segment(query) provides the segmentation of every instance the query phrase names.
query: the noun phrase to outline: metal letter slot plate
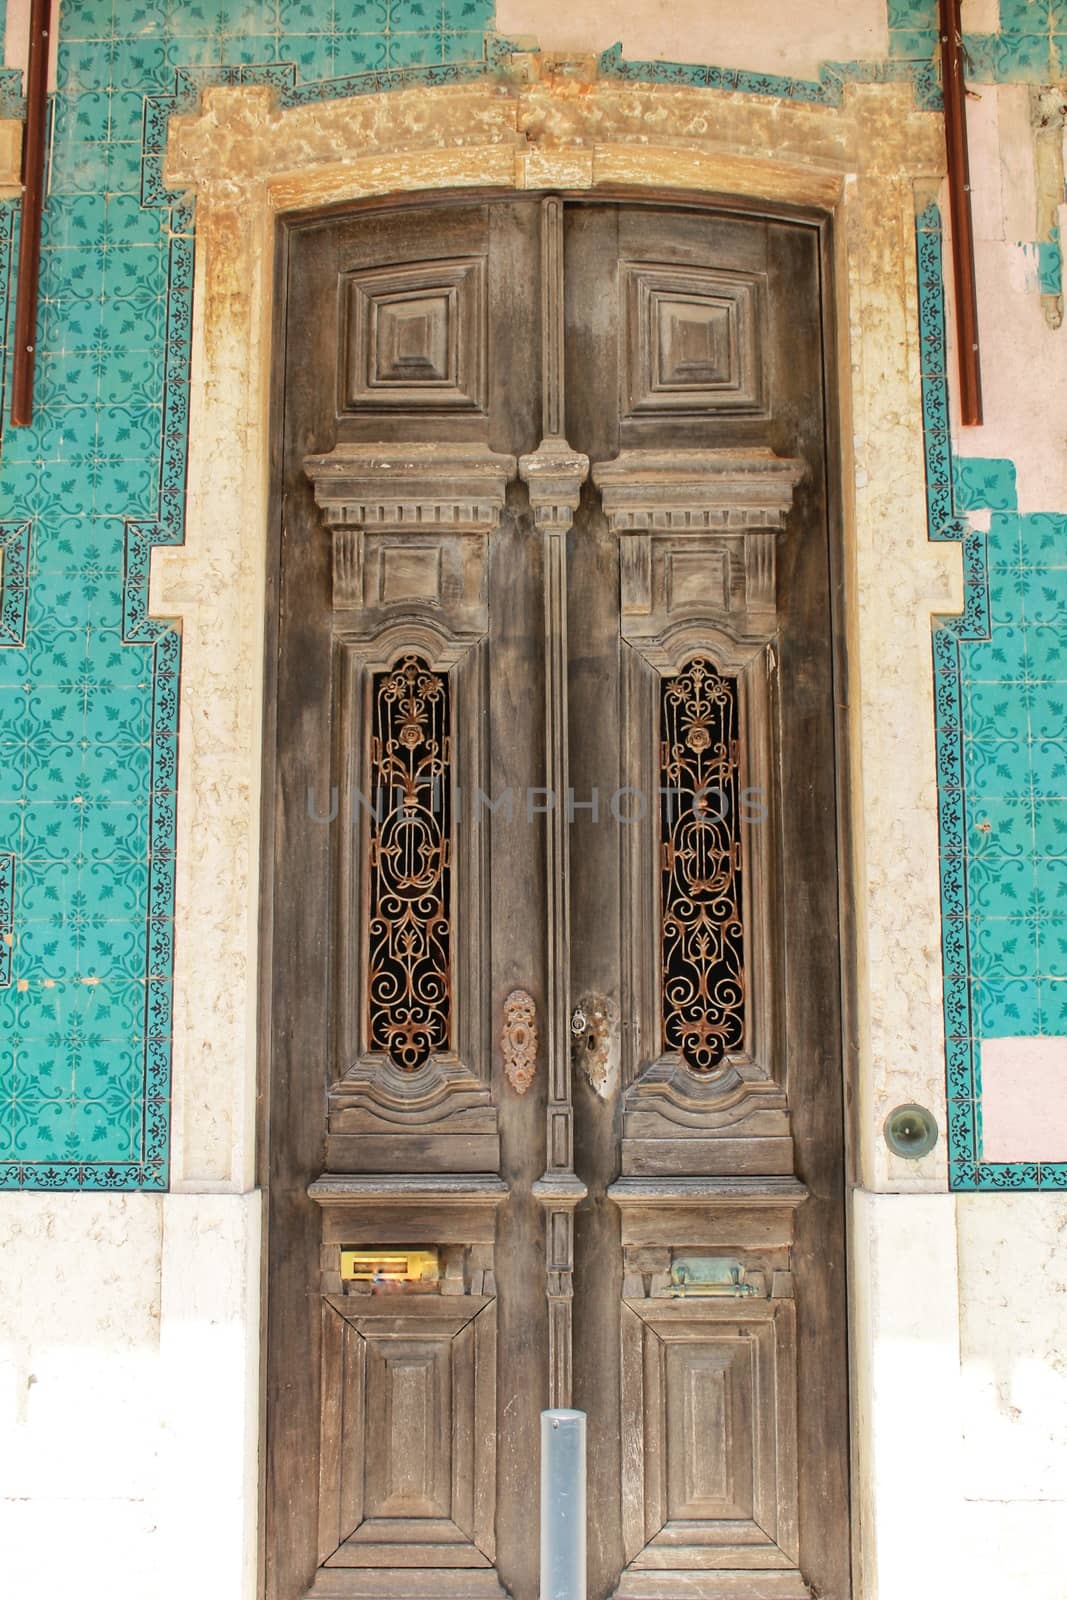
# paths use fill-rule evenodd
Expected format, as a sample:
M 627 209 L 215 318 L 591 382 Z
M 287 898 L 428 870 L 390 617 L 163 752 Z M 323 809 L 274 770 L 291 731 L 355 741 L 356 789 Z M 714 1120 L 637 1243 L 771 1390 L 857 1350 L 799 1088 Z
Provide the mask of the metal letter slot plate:
M 735 1258 L 719 1257 L 682 1257 L 672 1261 L 670 1273 L 672 1294 L 683 1297 L 744 1297 L 758 1292 L 754 1286 L 745 1282 L 745 1266 Z
M 382 1247 L 367 1249 L 356 1246 L 342 1246 L 340 1253 L 340 1277 L 344 1282 L 367 1281 L 374 1283 L 410 1283 L 436 1281 L 440 1278 L 439 1252 L 435 1249 L 398 1247 L 394 1248 Z

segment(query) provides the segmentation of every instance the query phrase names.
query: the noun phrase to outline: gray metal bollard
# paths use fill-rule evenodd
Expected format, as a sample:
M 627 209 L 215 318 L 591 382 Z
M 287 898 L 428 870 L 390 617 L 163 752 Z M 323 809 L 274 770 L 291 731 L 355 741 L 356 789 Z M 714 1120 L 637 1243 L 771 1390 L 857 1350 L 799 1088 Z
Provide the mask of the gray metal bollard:
M 541 1498 L 540 1505 L 541 1557 L 540 1600 L 586 1600 L 586 1413 L 569 1409 L 554 1409 L 541 1412 Z

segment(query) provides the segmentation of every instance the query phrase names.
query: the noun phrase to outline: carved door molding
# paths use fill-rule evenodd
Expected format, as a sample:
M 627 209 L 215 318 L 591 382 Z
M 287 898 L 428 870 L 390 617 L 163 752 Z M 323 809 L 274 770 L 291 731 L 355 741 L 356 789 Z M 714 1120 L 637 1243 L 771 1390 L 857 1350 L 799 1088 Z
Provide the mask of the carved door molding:
M 538 1530 L 528 1488 L 542 1404 L 579 1404 L 590 1414 L 590 1596 L 626 1600 L 802 1600 L 848 1593 L 843 1211 L 830 584 L 821 334 L 821 219 L 553 196 L 450 200 L 294 222 L 284 236 L 286 373 L 279 411 L 281 545 L 270 1127 L 266 1592 L 269 1600 L 536 1599 Z

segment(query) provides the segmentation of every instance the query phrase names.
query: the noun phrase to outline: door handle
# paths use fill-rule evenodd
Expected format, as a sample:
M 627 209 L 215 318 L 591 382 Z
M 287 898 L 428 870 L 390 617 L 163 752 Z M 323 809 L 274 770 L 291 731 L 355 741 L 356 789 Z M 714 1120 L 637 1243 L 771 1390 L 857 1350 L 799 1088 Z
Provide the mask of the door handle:
M 572 1067 L 582 1073 L 596 1094 L 605 1100 L 612 1092 L 618 1077 L 619 1055 L 619 1011 L 613 1001 L 604 996 L 589 994 L 582 997 L 573 1009 L 570 1020 Z

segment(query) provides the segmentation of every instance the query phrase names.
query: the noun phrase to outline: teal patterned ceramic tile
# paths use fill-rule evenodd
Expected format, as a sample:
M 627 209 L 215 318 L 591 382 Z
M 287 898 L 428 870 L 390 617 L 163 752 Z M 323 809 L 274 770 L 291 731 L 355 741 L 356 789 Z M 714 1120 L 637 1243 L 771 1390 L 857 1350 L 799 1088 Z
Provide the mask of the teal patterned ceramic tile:
M 996 49 L 997 82 L 1004 83 L 1038 82 L 1048 78 L 1054 70 L 1051 39 L 1047 32 L 1035 35 L 1002 33 L 997 40 Z
M 439 33 L 431 35 L 410 32 L 406 33 L 395 32 L 390 34 L 386 44 L 387 49 L 386 64 L 391 67 L 404 67 L 421 64 L 426 60 L 428 49 L 437 55 L 441 37 Z M 470 59 L 470 52 L 468 47 L 461 59 Z
M 972 916 L 990 918 L 1014 918 L 1030 912 L 1035 878 L 1035 867 L 1031 857 L 999 858 L 983 857 L 969 860 L 967 875 L 968 905 Z
M 1036 624 L 1025 629 L 1026 651 L 1029 676 L 1035 679 L 1062 682 L 1067 681 L 1067 640 L 1061 627 L 1052 624 L 1044 625 Z
M 107 140 L 110 132 L 110 107 L 108 94 L 100 89 L 57 99 L 53 124 L 53 160 L 57 149 L 72 141 Z
M 963 701 L 965 738 L 979 741 L 1002 740 L 1025 740 L 1030 732 L 1026 701 L 1017 684 L 971 681 L 964 685 Z
M 1050 0 L 999 0 L 999 29 L 1001 33 L 1030 34 L 1048 33 L 1050 25 Z
M 1052 567 L 1067 567 L 1067 515 L 1043 513 L 1030 513 L 1019 517 L 1021 546 L 1023 565 L 1037 569 Z
M 1036 745 L 1048 741 L 1062 741 L 1067 735 L 1067 684 L 1062 683 L 1028 684 L 1027 692 L 1029 725 L 1031 739 Z
M 1031 779 L 1024 741 L 1018 739 L 988 740 L 964 738 L 964 767 L 967 786 L 972 793 L 986 793 L 1006 797 L 1026 797 L 1031 791 Z
M 218 8 L 220 29 L 227 36 L 278 32 L 280 11 L 279 0 L 222 0 Z M 330 19 L 333 13 L 328 5 L 320 5 L 318 9 L 326 19 Z M 288 33 L 292 25 L 285 21 L 282 29 Z
M 72 39 L 106 39 L 111 37 L 115 0 L 64 0 L 63 13 L 63 36 Z
M 27 841 L 20 850 L 19 897 L 19 916 L 22 924 L 48 919 L 63 912 L 67 907 L 79 881 L 78 872 L 74 859 L 67 857 L 58 858 L 37 854 Z
M 965 643 L 961 646 L 963 670 L 968 681 L 1021 682 L 1026 679 L 1028 668 L 1028 631 L 1021 627 L 1005 625 L 996 628 L 989 639 Z
M 1029 857 L 1035 850 L 1034 802 L 1031 798 L 1011 799 L 984 797 L 973 802 L 969 813 L 968 849 L 972 857 L 995 856 Z
M 1022 519 L 1017 513 L 1010 510 L 995 510 L 989 520 L 989 564 L 991 572 L 1012 571 L 1016 574 L 1022 564 Z M 997 621 L 1012 621 L 1005 616 Z
M 1067 567 L 1051 568 L 1028 569 L 1025 574 L 1025 620 L 1028 625 L 1051 625 L 1062 629 L 1067 628 Z
M 1008 460 L 980 458 L 956 458 L 954 465 L 954 483 L 955 507 L 957 511 L 977 509 L 1009 510 L 1016 508 L 1017 502 L 1014 463 Z
M 887 19 L 890 31 L 899 30 L 920 29 L 937 30 L 937 0 L 887 0 Z
M 972 925 L 971 944 L 971 969 L 976 978 L 1032 978 L 1037 974 L 1039 938 L 1037 921 L 1033 918 L 1015 919 L 975 918 Z
M 975 978 L 971 986 L 976 1030 L 981 1037 L 988 1038 L 1032 1035 L 1038 1031 L 1038 1002 L 1037 985 L 1029 978 Z
M 460 62 L 470 60 L 473 53 L 480 47 L 483 37 L 482 33 L 471 31 L 445 30 L 441 38 L 441 60 L 446 63 Z
M 277 10 L 280 32 L 286 36 L 287 40 L 295 36 L 330 33 L 334 27 L 334 18 L 332 9 L 313 0 L 281 0 Z M 239 33 L 245 30 L 239 27 L 227 27 L 227 33 Z
M 1017 566 L 1013 568 L 991 567 L 989 593 L 991 616 L 995 626 L 1021 624 L 1024 620 L 1024 610 L 1023 606 L 1024 588 L 1023 577 Z
M 1067 796 L 1067 741 L 1060 739 L 1034 739 L 1031 749 L 1033 789 L 1035 796 L 1060 797 Z
M 998 36 L 993 34 L 975 34 L 965 33 L 963 37 L 964 67 L 966 78 L 969 83 L 993 83 L 997 81 L 998 65 Z
M 1051 40 L 1051 75 L 1057 78 L 1067 77 L 1067 30 L 1054 33 Z
M 1067 1035 L 1067 980 L 1042 979 L 1038 986 L 1038 1032 L 1045 1035 L 1057 1037 Z
M 376 71 L 387 66 L 387 43 L 384 37 L 361 33 L 337 34 L 334 45 L 335 72 L 337 76 Z M 441 59 L 436 36 L 427 39 L 427 49 L 423 60 L 437 61 Z
M 1038 940 L 1038 971 L 1043 979 L 1067 980 L 1067 917 L 1046 917 L 1037 922 Z M 1067 902 L 1063 908 L 1067 912 Z
M 1062 856 L 1040 856 L 1035 863 L 1035 881 L 1037 885 L 1037 899 L 1041 917 L 1067 917 L 1067 860 Z M 1067 978 L 1067 973 L 1055 973 L 1056 978 Z
M 889 37 L 890 55 L 901 60 L 932 61 L 938 48 L 938 34 L 935 30 L 895 29 L 890 32 Z
M 1067 799 L 1036 797 L 1034 809 L 1035 824 L 1034 828 L 1035 850 L 1039 856 L 1067 856 Z
M 73 40 L 65 42 L 63 24 L 61 20 L 61 32 L 57 55 L 57 89 L 66 96 L 75 96 L 94 91 L 105 91 L 111 86 L 116 57 L 116 48 L 111 40 L 103 37 L 89 41 Z

